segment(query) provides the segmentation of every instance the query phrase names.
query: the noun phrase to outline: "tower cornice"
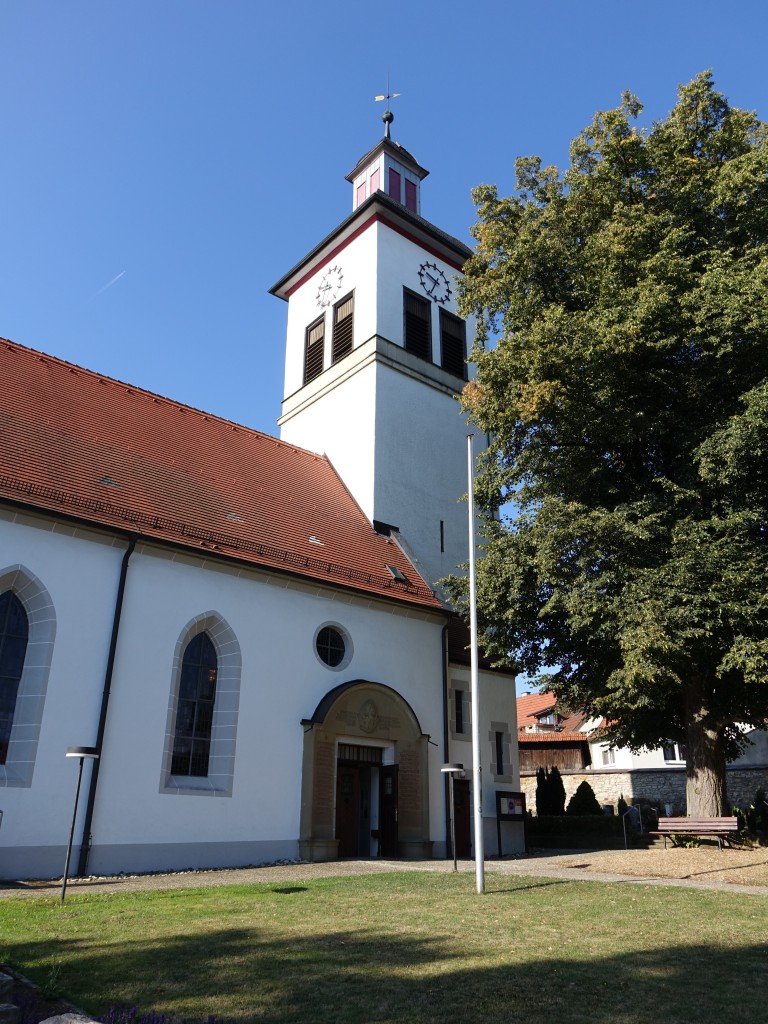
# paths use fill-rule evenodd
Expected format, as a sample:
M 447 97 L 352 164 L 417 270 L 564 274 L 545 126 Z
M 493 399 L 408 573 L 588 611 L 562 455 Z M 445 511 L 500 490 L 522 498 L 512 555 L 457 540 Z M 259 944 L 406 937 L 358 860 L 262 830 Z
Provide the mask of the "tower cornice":
M 334 259 L 353 239 L 376 223 L 380 223 L 410 239 L 426 251 L 439 258 L 459 272 L 472 253 L 471 249 L 458 239 L 448 234 L 381 191 L 373 194 L 270 288 L 270 293 L 287 301 L 291 294 L 308 278 L 324 265 Z

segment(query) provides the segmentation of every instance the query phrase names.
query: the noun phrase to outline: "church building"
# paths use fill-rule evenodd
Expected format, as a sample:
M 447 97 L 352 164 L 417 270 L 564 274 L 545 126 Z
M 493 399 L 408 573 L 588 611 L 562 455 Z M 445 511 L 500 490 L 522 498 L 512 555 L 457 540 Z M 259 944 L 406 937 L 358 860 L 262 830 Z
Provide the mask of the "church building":
M 0 830 L 0 878 L 57 877 L 63 869 L 77 777 L 77 759 L 64 756 L 75 745 L 99 754 L 85 762 L 75 830 L 71 873 L 89 874 L 238 866 L 288 859 L 324 860 L 347 857 L 444 857 L 450 853 L 449 804 L 442 764 L 461 761 L 467 769 L 455 788 L 456 849 L 460 856 L 472 855 L 470 675 L 467 631 L 446 603 L 438 582 L 468 560 L 466 426 L 456 399 L 467 378 L 471 325 L 458 317 L 454 293 L 469 249 L 421 216 L 422 184 L 428 172 L 388 134 L 350 171 L 353 212 L 276 283 L 271 292 L 288 303 L 284 395 L 278 439 L 8 341 L 0 341 Z M 505 854 L 523 849 L 522 826 L 507 821 L 497 834 L 496 793 L 519 790 L 514 679 L 481 659 L 479 689 L 484 830 L 490 851 L 502 833 Z

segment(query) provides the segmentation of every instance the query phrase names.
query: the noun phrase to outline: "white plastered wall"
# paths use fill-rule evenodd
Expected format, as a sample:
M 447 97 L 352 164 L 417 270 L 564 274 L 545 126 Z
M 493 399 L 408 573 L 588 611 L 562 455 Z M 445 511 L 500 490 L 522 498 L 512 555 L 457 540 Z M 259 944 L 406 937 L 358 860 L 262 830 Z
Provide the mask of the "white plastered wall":
M 414 552 L 428 580 L 433 583 L 451 573 L 468 560 L 467 504 L 462 499 L 467 490 L 466 440 L 467 428 L 454 397 L 394 368 L 382 365 L 378 369 L 376 396 L 375 462 L 376 466 L 374 512 L 376 519 L 398 526 L 410 550 Z
M 480 762 L 482 773 L 482 786 L 484 838 L 486 857 L 497 853 L 496 792 L 520 792 L 519 758 L 517 740 L 516 698 L 514 676 L 481 670 L 478 675 L 479 684 L 480 740 Z M 466 778 L 470 780 L 470 792 L 473 801 L 473 761 L 471 705 L 471 676 L 469 667 L 450 664 L 448 675 L 449 739 L 450 761 L 463 764 Z M 502 823 L 502 839 L 504 855 L 523 851 L 525 846 L 523 827 L 515 823 Z M 453 728 L 453 695 L 458 688 L 466 694 L 465 732 L 459 736 Z M 495 731 L 503 731 L 506 762 L 502 776 L 495 773 Z M 471 826 L 474 833 L 474 813 L 471 819 Z
M 327 456 L 369 520 L 374 518 L 375 461 L 373 456 L 376 427 L 377 369 L 373 354 L 366 359 L 366 352 L 374 353 L 372 343 L 349 354 L 356 371 L 348 374 L 349 361 L 342 361 L 313 383 L 318 390 L 323 389 L 321 398 L 304 406 L 298 415 L 283 422 L 280 439 Z
M 424 731 L 438 741 L 442 734 L 441 617 L 329 588 L 298 582 L 138 544 L 129 565 L 92 829 L 93 841 L 89 870 L 99 872 L 250 863 L 298 854 L 303 729 L 301 725 L 329 690 L 346 681 L 367 679 L 393 686 L 411 705 Z M 77 762 L 64 758 L 67 745 L 92 745 L 95 741 L 113 611 L 123 547 L 34 525 L 1 523 L 0 552 L 29 565 L 51 593 L 60 620 L 32 787 L 2 792 L 3 826 L 0 832 L 1 875 L 23 877 L 30 864 L 46 865 L 49 872 L 60 871 L 75 787 Z M 196 616 L 213 612 L 225 621 L 239 641 L 242 658 L 233 794 L 163 792 L 163 751 L 175 645 L 184 628 Z M 341 671 L 329 670 L 313 649 L 316 630 L 322 623 L 336 623 L 349 635 L 354 655 Z M 438 783 L 441 748 L 430 744 L 430 829 L 438 840 L 444 831 L 442 793 Z M 79 846 L 89 771 L 87 767 L 74 841 Z
M 51 598 L 57 625 L 41 721 L 41 726 L 30 786 L 0 788 L 0 808 L 4 813 L 0 839 L 0 848 L 46 845 L 61 846 L 66 840 L 72 809 L 78 761 L 64 758 L 68 746 L 92 745 L 95 741 L 119 574 L 126 543 L 86 530 L 59 524 L 45 518 L 3 511 L 0 515 L 0 570 L 9 564 L 18 564 L 38 578 Z M 28 648 L 27 657 L 34 658 L 36 653 Z

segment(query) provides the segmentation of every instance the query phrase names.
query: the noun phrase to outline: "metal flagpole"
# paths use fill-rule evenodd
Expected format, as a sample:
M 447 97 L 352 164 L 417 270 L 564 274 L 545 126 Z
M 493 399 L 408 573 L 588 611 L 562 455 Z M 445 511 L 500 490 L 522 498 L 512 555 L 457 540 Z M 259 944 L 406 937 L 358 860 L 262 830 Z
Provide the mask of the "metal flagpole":
M 476 869 L 476 887 L 479 895 L 485 892 L 484 864 L 484 846 L 482 800 L 482 773 L 480 751 L 478 664 L 475 559 L 473 435 L 468 433 L 468 491 L 469 541 L 469 593 L 471 646 L 470 650 L 471 664 L 471 700 L 473 771 L 474 821 L 475 855 Z

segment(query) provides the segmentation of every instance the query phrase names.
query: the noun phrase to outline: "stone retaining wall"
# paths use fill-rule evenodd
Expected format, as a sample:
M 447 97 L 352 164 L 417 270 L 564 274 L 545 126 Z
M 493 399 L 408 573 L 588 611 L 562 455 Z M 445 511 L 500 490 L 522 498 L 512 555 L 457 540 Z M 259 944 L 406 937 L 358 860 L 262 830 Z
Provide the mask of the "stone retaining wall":
M 676 768 L 623 770 L 617 769 L 593 769 L 582 771 L 562 771 L 561 775 L 566 794 L 566 805 L 582 781 L 588 781 L 599 803 L 616 807 L 621 795 L 628 805 L 640 799 L 646 799 L 663 810 L 666 804 L 672 805 L 674 815 L 684 815 L 686 811 L 685 786 L 685 767 Z M 751 766 L 747 767 L 730 767 L 727 771 L 728 800 L 731 805 L 748 806 L 752 803 L 757 789 L 762 788 L 768 791 L 768 766 Z M 535 814 L 536 774 L 531 771 L 521 772 L 521 790 L 526 794 L 526 807 Z

